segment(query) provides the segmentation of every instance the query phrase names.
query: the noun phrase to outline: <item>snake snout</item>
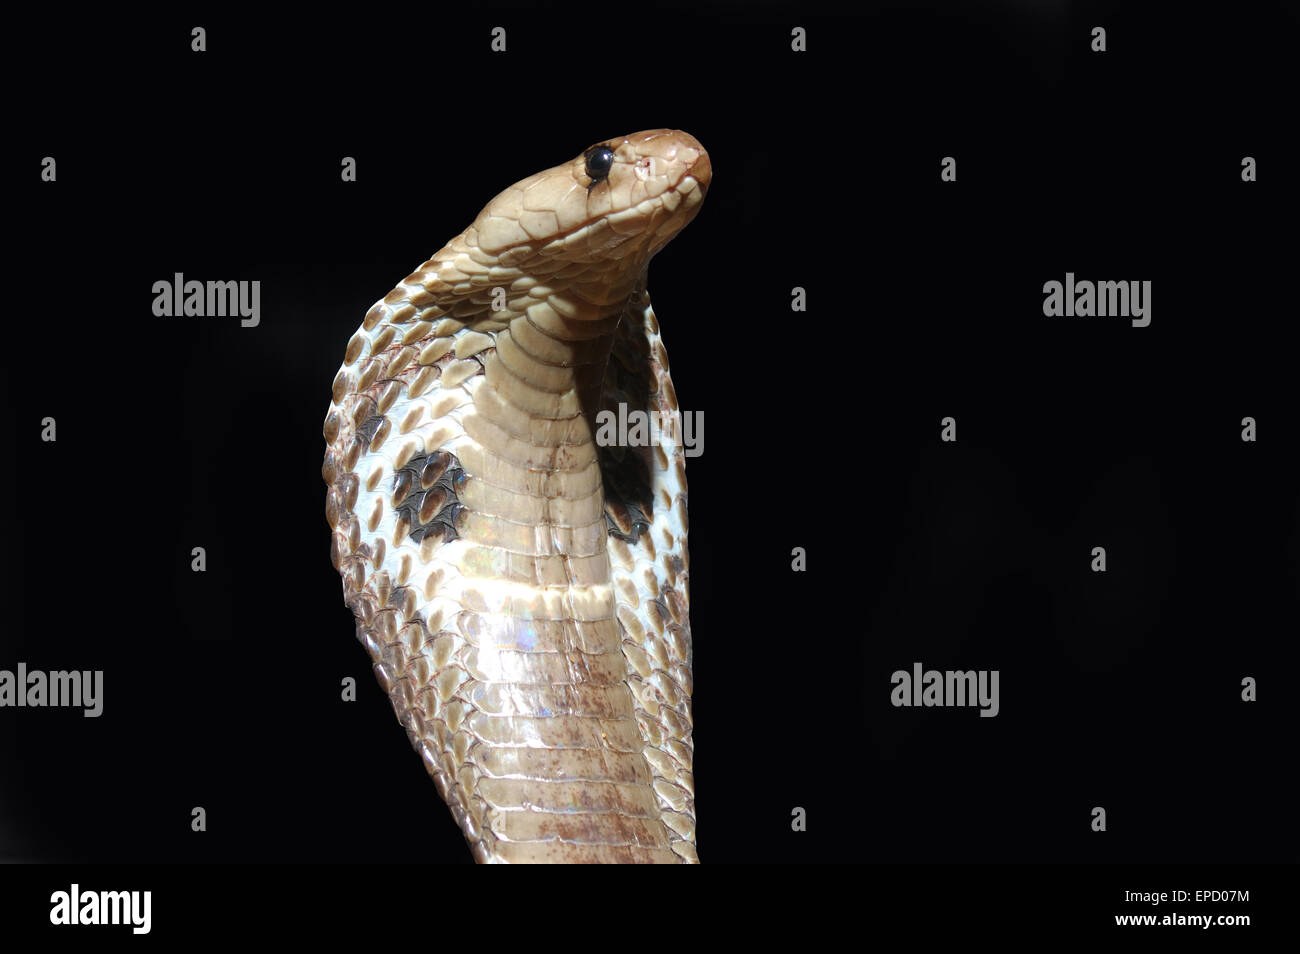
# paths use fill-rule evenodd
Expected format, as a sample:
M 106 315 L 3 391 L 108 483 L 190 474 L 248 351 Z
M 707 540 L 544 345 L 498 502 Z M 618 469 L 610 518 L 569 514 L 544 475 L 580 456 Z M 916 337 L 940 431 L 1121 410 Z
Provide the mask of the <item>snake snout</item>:
M 693 137 L 686 133 L 678 131 L 674 134 L 682 139 L 683 144 L 679 154 L 686 168 L 687 175 L 694 179 L 702 191 L 706 192 L 711 180 L 711 161 L 708 153 L 700 143 Z
M 698 156 L 688 163 L 688 173 L 697 183 L 702 192 L 707 192 L 711 179 L 711 161 L 707 152 L 700 148 Z

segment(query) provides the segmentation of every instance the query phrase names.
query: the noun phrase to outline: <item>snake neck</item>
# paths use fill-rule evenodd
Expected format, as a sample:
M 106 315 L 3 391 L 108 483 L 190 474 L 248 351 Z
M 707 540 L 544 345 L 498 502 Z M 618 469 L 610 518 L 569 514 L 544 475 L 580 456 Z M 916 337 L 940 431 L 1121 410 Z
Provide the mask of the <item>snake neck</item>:
M 493 559 L 483 562 L 484 578 L 497 579 L 503 566 L 518 591 L 538 593 L 564 584 L 582 591 L 566 597 L 599 603 L 601 616 L 612 611 L 606 550 L 603 490 L 593 422 L 601 397 L 601 385 L 620 314 L 580 319 L 565 317 L 549 305 L 539 305 L 516 317 L 496 336 L 496 348 L 486 358 L 482 380 L 473 392 L 473 411 L 464 418 L 465 435 L 476 445 L 476 453 L 463 463 L 468 477 L 480 485 L 461 531 L 466 540 L 489 550 Z
M 533 466 L 560 472 L 567 467 L 560 448 L 576 451 L 579 446 L 590 443 L 614 333 L 622 313 L 622 305 L 611 311 L 607 305 L 597 317 L 567 318 L 549 304 L 531 307 L 527 313 L 515 317 L 497 336 L 496 349 L 485 364 L 486 394 L 475 394 L 475 412 L 541 450 L 553 452 L 555 457 L 534 459 Z

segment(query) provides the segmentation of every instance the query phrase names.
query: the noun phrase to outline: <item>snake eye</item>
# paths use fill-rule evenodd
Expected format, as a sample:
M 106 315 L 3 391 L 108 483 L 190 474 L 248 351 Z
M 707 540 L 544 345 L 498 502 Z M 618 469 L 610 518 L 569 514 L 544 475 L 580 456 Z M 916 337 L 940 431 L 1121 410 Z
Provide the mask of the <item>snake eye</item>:
M 604 145 L 592 146 L 585 153 L 585 164 L 587 173 L 594 183 L 605 179 L 611 170 L 614 156 L 613 150 Z

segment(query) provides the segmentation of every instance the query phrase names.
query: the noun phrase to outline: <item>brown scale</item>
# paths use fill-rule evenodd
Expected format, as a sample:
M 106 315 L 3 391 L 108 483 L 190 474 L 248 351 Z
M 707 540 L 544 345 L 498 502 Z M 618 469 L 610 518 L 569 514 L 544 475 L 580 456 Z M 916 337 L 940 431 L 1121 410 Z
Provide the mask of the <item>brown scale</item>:
M 465 479 L 465 474 L 458 459 L 450 452 L 436 451 L 431 454 L 416 455 L 394 474 L 392 499 L 397 518 L 410 525 L 409 536 L 414 541 L 421 544 L 430 535 L 441 534 L 445 543 L 458 539 L 456 522 L 465 509 L 459 499 L 458 490 Z

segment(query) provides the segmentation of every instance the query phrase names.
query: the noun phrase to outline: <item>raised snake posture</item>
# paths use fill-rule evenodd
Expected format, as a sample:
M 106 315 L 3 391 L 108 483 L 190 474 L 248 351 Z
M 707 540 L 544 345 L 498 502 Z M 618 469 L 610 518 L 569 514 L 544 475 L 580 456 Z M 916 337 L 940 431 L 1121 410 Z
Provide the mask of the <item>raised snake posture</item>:
M 363 644 L 403 726 L 480 862 L 696 862 L 685 466 L 679 428 L 660 427 L 646 446 L 597 446 L 600 411 L 657 412 L 670 426 L 678 404 L 645 283 L 648 261 L 697 214 L 712 175 L 709 156 L 693 136 L 660 128 L 598 143 L 570 161 L 522 180 L 493 198 L 470 225 L 372 307 L 347 346 L 324 427 L 332 558 Z

